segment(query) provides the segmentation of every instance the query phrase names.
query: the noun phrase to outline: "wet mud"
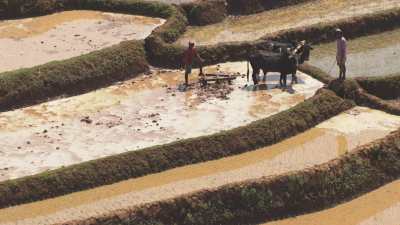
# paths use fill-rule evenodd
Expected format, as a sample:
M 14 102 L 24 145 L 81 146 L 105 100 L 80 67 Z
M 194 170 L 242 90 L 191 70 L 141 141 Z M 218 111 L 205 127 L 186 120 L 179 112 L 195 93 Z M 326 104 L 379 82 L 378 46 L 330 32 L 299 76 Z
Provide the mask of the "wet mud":
M 223 42 L 238 41 L 250 41 L 258 39 L 267 34 L 282 30 L 317 24 L 323 22 L 327 22 L 339 20 L 394 8 L 400 8 L 400 2 L 396 0 L 384 0 L 379 2 L 370 0 L 320 0 L 281 8 L 267 11 L 257 14 L 242 16 L 232 16 L 219 23 L 201 27 L 190 27 L 187 31 L 177 42 L 186 46 L 189 41 L 193 41 L 200 45 L 204 45 L 215 44 Z
M 400 128 L 400 117 L 361 107 L 356 107 L 322 123 L 312 129 L 301 134 L 274 145 L 240 155 L 178 168 L 159 173 L 125 181 L 118 183 L 47 200 L 0 210 L 0 221 L 9 224 L 18 220 L 20 224 L 39 223 L 48 224 L 75 219 L 82 219 L 119 209 L 135 206 L 145 203 L 163 200 L 187 193 L 220 186 L 224 184 L 280 174 L 291 171 L 300 170 L 327 162 L 344 154 L 359 146 L 385 136 L 392 131 Z
M 86 94 L 57 100 L 0 114 L 0 159 L 3 163 L 0 168 L 0 180 L 15 178 L 102 157 L 193 137 L 210 134 L 244 125 L 287 109 L 314 95 L 316 91 L 324 85 L 320 82 L 299 72 L 300 82 L 285 91 L 277 87 L 279 74 L 269 73 L 267 82 L 258 86 L 247 85 L 246 79 L 241 75 L 231 84 L 213 84 L 205 88 L 201 88 L 197 78 L 198 71 L 194 71 L 190 78 L 191 85 L 185 91 L 182 85 L 183 81 L 183 71 L 154 69 L 151 74 L 144 74 L 136 78 Z M 246 62 L 235 62 L 205 68 L 206 73 L 222 72 L 243 74 L 246 70 Z
M 265 225 L 306 225 L 315 224 L 338 225 L 395 225 L 399 224 L 400 218 L 400 180 L 397 180 L 376 190 L 361 196 L 351 201 L 326 210 L 315 213 L 308 214 L 280 221 L 278 221 L 262 224 Z
M 400 65 L 398 62 L 400 55 L 400 29 L 396 29 L 396 30 L 385 32 L 378 34 L 353 39 L 348 41 L 347 71 L 349 77 L 354 77 L 385 76 L 393 74 L 398 74 L 400 71 Z M 336 58 L 336 42 L 326 44 L 322 44 L 315 47 L 310 59 L 310 64 L 319 68 L 328 73 L 334 77 L 338 77 L 338 68 L 335 63 Z
M 149 35 L 154 28 L 164 23 L 164 19 L 130 15 L 78 10 L 79 11 L 67 11 L 44 16 L 24 19 L 0 21 L 0 72 L 35 66 L 56 60 L 61 60 L 84 54 L 117 44 L 123 41 L 137 39 L 143 39 Z

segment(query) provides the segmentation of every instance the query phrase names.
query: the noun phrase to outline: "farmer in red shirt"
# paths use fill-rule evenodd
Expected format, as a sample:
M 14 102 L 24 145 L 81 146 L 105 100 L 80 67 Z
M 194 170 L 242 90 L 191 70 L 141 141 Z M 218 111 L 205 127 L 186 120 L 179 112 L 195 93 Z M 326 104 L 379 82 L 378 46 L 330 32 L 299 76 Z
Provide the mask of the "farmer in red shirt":
M 202 59 L 198 54 L 194 46 L 195 45 L 193 42 L 189 42 L 189 46 L 187 50 L 184 53 L 183 59 L 183 63 L 185 66 L 185 85 L 188 86 L 188 75 L 191 74 L 194 58 L 197 58 L 200 64 L 201 64 L 203 60 Z

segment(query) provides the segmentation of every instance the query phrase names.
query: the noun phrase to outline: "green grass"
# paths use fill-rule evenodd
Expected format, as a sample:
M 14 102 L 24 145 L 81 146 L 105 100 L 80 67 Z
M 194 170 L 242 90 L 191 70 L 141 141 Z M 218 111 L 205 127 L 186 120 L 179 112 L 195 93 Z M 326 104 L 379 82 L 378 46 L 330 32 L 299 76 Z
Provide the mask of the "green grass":
M 67 167 L 56 170 L 14 180 L 5 181 L 0 183 L 0 208 L 45 199 L 92 188 L 154 173 L 181 166 L 217 159 L 250 151 L 266 146 L 271 145 L 293 136 L 313 127 L 319 123 L 354 106 L 353 104 L 338 97 L 333 92 L 326 90 L 321 90 L 318 94 L 290 109 L 262 120 L 257 121 L 245 126 L 207 136 L 189 139 L 135 151 L 128 152 Z

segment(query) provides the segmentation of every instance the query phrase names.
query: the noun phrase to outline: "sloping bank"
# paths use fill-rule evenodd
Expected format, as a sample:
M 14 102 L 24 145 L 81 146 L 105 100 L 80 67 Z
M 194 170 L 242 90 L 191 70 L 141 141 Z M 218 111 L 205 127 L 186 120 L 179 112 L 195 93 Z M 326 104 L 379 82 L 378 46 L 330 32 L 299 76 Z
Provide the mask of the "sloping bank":
M 234 15 L 259 13 L 260 12 L 273 9 L 307 2 L 314 0 L 282 0 L 278 1 L 270 0 L 204 0 L 200 1 L 194 1 L 194 2 L 179 4 L 185 11 L 190 24 L 197 26 L 201 26 L 220 22 L 227 17 L 228 14 Z
M 36 175 L 0 183 L 0 208 L 40 200 L 91 188 L 166 170 L 177 167 L 216 159 L 249 151 L 276 143 L 313 127 L 317 124 L 354 106 L 351 102 L 343 100 L 330 91 L 321 89 L 315 96 L 290 109 L 267 118 L 256 121 L 245 126 L 207 136 L 204 136 L 152 147 L 137 151 L 133 151 L 83 163 Z
M 0 73 L 0 111 L 3 111 L 48 100 L 48 99 L 62 95 L 80 94 L 121 80 L 126 79 L 148 70 L 148 64 L 143 41 L 126 41 L 114 46 L 97 51 L 84 55 L 61 61 L 55 61 L 47 64 L 25 69 L 8 72 Z M 86 9 L 134 14 L 159 17 L 169 19 L 166 25 L 173 23 L 182 24 L 181 29 L 186 26 L 186 19 L 176 7 L 165 4 L 155 2 L 123 0 L 119 1 L 115 0 L 94 1 L 88 0 L 64 0 L 60 1 L 52 0 L 45 0 L 29 1 L 8 1 L 8 5 L 4 17 L 15 15 L 19 17 L 41 15 L 63 10 L 78 9 Z M 175 36 L 182 31 L 176 32 L 170 29 L 164 33 L 166 38 Z M 12 12 L 16 10 L 19 12 Z
M 399 88 L 400 88 L 400 75 L 395 75 L 380 77 L 370 77 L 366 78 L 362 77 L 354 79 L 349 79 L 343 82 L 336 80 L 328 74 L 318 68 L 305 63 L 300 68 L 303 72 L 328 85 L 327 87 L 343 98 L 353 100 L 358 105 L 364 106 L 384 111 L 396 115 L 400 115 L 400 109 L 397 105 L 391 104 L 387 101 L 399 98 L 400 94 Z
M 361 77 L 356 79 L 360 86 L 368 92 L 380 98 L 389 100 L 391 99 L 395 99 L 400 97 L 400 74 L 393 74 L 395 75 L 391 75 L 383 77 L 379 76 L 380 77 L 371 77 L 365 78 Z
M 285 174 L 269 178 L 265 178 L 226 185 L 215 189 L 198 192 L 168 200 L 149 204 L 139 207 L 113 212 L 107 215 L 82 221 L 76 221 L 68 223 L 72 225 L 107 224 L 203 224 L 211 225 L 236 224 L 253 224 L 278 219 L 327 208 L 356 197 L 400 177 L 400 129 L 384 138 L 359 148 L 354 151 L 330 162 L 304 170 Z
M 313 0 L 282 0 L 278 1 L 270 0 L 226 0 L 227 4 L 227 11 L 231 14 L 249 14 L 256 13 L 267 10 L 278 8 L 280 7 L 293 5 L 307 2 Z
M 215 45 L 205 46 L 198 47 L 198 51 L 204 60 L 206 65 L 229 61 L 246 60 L 249 54 L 256 49 L 266 49 L 270 40 L 306 40 L 313 43 L 319 43 L 328 42 L 334 40 L 333 29 L 340 26 L 348 38 L 353 38 L 369 34 L 377 33 L 393 29 L 399 27 L 400 13 L 400 9 L 392 9 L 381 12 L 369 14 L 348 19 L 344 19 L 332 22 L 321 23 L 309 26 L 280 31 L 267 35 L 259 40 L 248 42 L 239 42 L 223 43 Z M 185 47 L 173 42 L 177 39 L 165 39 L 162 34 L 169 29 L 177 29 L 172 26 L 170 28 L 163 26 L 163 32 L 157 31 L 153 32 L 149 37 L 145 39 L 148 56 L 149 61 L 153 64 L 159 66 L 175 68 L 181 66 L 181 58 Z

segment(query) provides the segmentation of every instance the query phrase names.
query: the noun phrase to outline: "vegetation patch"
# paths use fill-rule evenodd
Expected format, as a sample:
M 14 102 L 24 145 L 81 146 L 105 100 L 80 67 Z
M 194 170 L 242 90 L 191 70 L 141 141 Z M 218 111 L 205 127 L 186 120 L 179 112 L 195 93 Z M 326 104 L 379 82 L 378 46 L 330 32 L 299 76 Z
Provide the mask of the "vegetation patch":
M 322 70 L 317 67 L 313 66 L 309 64 L 306 63 L 299 66 L 299 70 L 322 82 L 325 84 L 329 84 L 334 78 Z
M 399 97 L 398 85 L 399 77 L 394 75 L 385 77 L 348 79 L 344 81 L 341 81 L 333 78 L 323 71 L 317 68 L 307 64 L 303 64 L 299 69 L 316 79 L 324 83 L 333 91 L 342 98 L 354 100 L 357 105 L 364 106 L 384 111 L 391 114 L 400 115 L 400 105 L 391 103 L 388 99 L 395 99 Z
M 321 89 L 315 96 L 290 109 L 267 118 L 256 121 L 241 127 L 207 136 L 183 140 L 164 145 L 156 146 L 137 151 L 133 151 L 83 163 L 36 175 L 8 181 L 0 182 L 0 207 L 3 208 L 8 206 L 41 200 L 95 187 L 166 170 L 177 167 L 221 158 L 253 150 L 276 143 L 303 132 L 328 119 L 354 106 L 352 102 L 343 100 L 329 90 Z
M 255 50 L 260 49 L 266 49 L 271 40 L 284 41 L 295 41 L 306 40 L 312 43 L 320 43 L 333 41 L 335 37 L 333 33 L 334 28 L 340 27 L 346 34 L 347 38 L 354 38 L 366 35 L 373 34 L 397 28 L 399 27 L 398 19 L 400 21 L 400 10 L 395 9 L 385 11 L 347 19 L 340 20 L 332 22 L 321 23 L 305 27 L 302 27 L 279 31 L 265 36 L 259 40 L 248 42 L 239 42 L 223 43 L 215 45 L 205 46 L 201 46 L 197 48 L 199 53 L 205 61 L 204 64 L 209 65 L 229 61 L 247 60 L 248 55 Z M 152 35 L 146 39 L 146 49 L 150 55 L 149 60 L 152 64 L 159 66 L 173 68 L 180 67 L 182 55 L 185 48 L 179 44 L 163 41 Z
M 147 204 L 143 206 L 114 212 L 89 220 L 69 222 L 70 225 L 91 224 L 146 224 L 146 221 L 151 221 L 155 224 L 181 224 L 190 225 L 207 224 L 211 225 L 246 224 L 255 224 L 321 210 L 352 199 L 392 181 L 400 177 L 400 129 L 382 139 L 360 147 L 353 152 L 324 164 L 300 171 L 292 172 L 269 178 L 264 178 L 226 185 L 215 189 L 202 191 L 159 202 Z
M 78 10 L 82 9 L 91 10 L 97 10 L 111 12 L 116 12 L 125 13 L 155 17 L 168 18 L 173 10 L 174 7 L 169 5 L 154 1 L 132 0 L 59 0 L 0 0 L 0 11 L 5 12 L 0 15 L 0 19 L 11 19 L 16 18 L 38 16 L 65 10 Z
M 262 11 L 269 10 L 285 6 L 293 5 L 306 2 L 313 1 L 311 0 L 281 0 L 277 1 L 273 0 L 227 0 L 228 10 L 229 14 L 250 14 L 257 13 Z
M 22 69 L 9 72 L 0 73 L 0 111 L 4 111 L 23 106 L 47 100 L 52 97 L 63 95 L 71 95 L 89 91 L 120 80 L 126 79 L 148 70 L 148 66 L 143 45 L 143 41 L 127 41 L 120 44 L 84 55 L 66 60 L 61 61 L 57 61 L 27 69 Z
M 393 75 L 381 77 L 371 77 L 363 78 L 365 77 L 356 78 L 356 80 L 362 88 L 366 90 L 369 93 L 386 100 L 390 100 L 395 99 L 400 97 L 400 74 L 395 74 L 397 75 Z
M 185 3 L 180 5 L 185 11 L 190 25 L 201 26 L 221 22 L 227 15 L 226 0 L 205 0 L 188 3 Z
M 2 111 L 43 101 L 56 96 L 82 93 L 131 77 L 148 69 L 148 65 L 143 41 L 127 41 L 111 47 L 66 60 L 53 62 L 31 68 L 2 73 L 0 73 L 0 110 Z M 78 9 L 83 9 L 125 13 L 143 15 L 170 19 L 163 28 L 154 33 L 160 34 L 165 40 L 175 40 L 183 31 L 186 25 L 185 18 L 177 18 L 173 16 L 179 11 L 176 7 L 157 2 L 134 0 L 23 0 L 2 0 L 0 4 L 1 18 L 10 18 L 27 17 L 47 14 L 63 10 Z M 177 30 L 172 28 L 172 24 L 185 24 Z

